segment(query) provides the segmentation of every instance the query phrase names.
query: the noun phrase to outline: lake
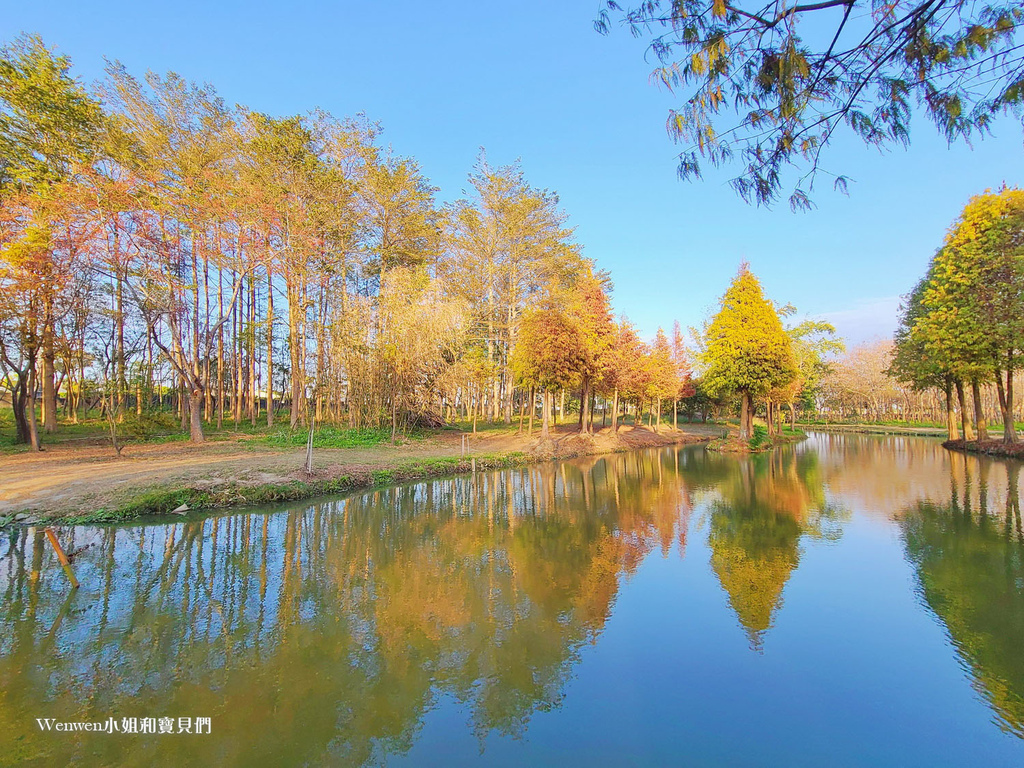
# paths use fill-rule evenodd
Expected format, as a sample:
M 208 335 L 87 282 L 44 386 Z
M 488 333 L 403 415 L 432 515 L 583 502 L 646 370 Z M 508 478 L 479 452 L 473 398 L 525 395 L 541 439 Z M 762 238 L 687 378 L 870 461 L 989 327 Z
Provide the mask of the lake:
M 457 765 L 1024 766 L 1024 550 L 1017 462 L 954 454 L 926 438 L 815 434 L 802 443 L 752 458 L 720 455 L 692 446 L 600 456 L 378 489 L 342 497 L 163 522 L 69 528 L 59 532 L 83 587 L 73 593 L 39 529 L 9 529 L 0 544 L 0 765 Z M 116 723 L 115 733 L 55 732 L 54 722 Z

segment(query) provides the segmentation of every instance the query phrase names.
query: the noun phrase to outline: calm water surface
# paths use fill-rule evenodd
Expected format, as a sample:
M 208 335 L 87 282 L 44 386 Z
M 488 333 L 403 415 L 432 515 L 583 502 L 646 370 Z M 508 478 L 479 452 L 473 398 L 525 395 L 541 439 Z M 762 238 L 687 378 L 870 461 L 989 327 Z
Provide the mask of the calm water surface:
M 1024 766 L 1024 546 L 1019 499 L 1020 463 L 953 455 L 927 439 L 819 435 L 768 456 L 741 458 L 705 453 L 701 446 L 598 457 L 383 489 L 342 498 L 177 522 L 64 530 L 83 588 L 73 595 L 39 530 L 9 531 L 0 546 L 0 765 L 479 765 Z M 71 721 L 210 716 L 210 735 L 43 733 L 35 718 Z

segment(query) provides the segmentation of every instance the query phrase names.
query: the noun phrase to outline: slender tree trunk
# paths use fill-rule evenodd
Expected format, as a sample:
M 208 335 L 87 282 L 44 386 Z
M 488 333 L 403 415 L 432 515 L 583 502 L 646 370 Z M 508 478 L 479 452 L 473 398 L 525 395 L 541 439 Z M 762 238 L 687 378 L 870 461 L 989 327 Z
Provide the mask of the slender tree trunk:
M 289 337 L 291 357 L 291 399 L 290 426 L 294 429 L 300 418 L 301 397 L 300 384 L 303 365 L 300 346 L 302 344 L 301 335 L 300 314 L 298 305 L 300 300 L 297 288 L 292 287 L 289 291 Z
M 307 476 L 313 475 L 313 446 L 315 426 L 316 421 L 315 417 L 310 418 L 309 429 L 307 440 L 306 453 L 304 468 Z M 394 431 L 392 439 L 394 441 Z
M 975 439 L 972 426 L 966 399 L 962 380 L 958 378 L 955 383 L 956 391 L 960 409 L 962 430 L 965 441 L 972 441 Z
M 536 402 L 536 394 L 535 387 L 531 386 L 529 390 L 529 407 L 528 428 L 527 432 L 528 436 L 532 436 L 533 424 L 535 416 Z
M 987 423 L 984 414 L 979 381 L 975 378 L 971 383 L 973 406 L 974 404 L 974 423 L 977 434 L 977 438 L 980 443 L 988 440 Z
M 1014 366 L 1013 353 L 1011 352 L 1008 357 L 1006 391 L 1006 402 L 1007 404 L 1005 426 L 1004 425 L 1005 437 L 1005 442 L 1012 444 L 1017 442 L 1017 437 L 1015 428 L 1014 397 Z
M 944 390 L 946 401 L 946 416 L 948 436 L 948 440 L 955 440 L 959 439 L 959 431 L 956 421 L 955 410 L 953 400 L 953 385 L 950 377 L 947 377 L 944 386 Z
M 29 443 L 33 451 L 41 451 L 42 449 L 39 436 L 39 432 L 35 409 L 36 374 L 33 366 L 29 368 L 28 380 L 27 407 L 27 416 Z
M 542 393 L 542 418 L 541 439 L 545 440 L 549 439 L 550 433 L 550 424 L 549 401 L 553 399 L 553 398 L 546 388 Z
M 590 434 L 591 430 L 590 412 L 591 408 L 590 391 L 590 383 L 588 378 L 584 380 L 581 390 L 581 407 L 580 434 Z
M 248 353 L 248 374 L 249 386 L 248 390 L 250 423 L 252 427 L 256 426 L 260 412 L 260 401 L 258 383 L 257 339 L 256 328 L 258 293 L 258 284 L 254 268 L 250 284 L 250 299 L 248 311 L 249 331 L 247 335 Z
M 266 373 L 267 379 L 266 383 L 267 403 L 267 428 L 274 426 L 273 379 L 274 370 L 273 363 L 273 328 L 274 316 L 273 293 L 273 276 L 271 268 L 268 263 L 267 272 L 267 326 L 266 349 Z
M 124 306 L 123 293 L 123 282 L 120 264 L 115 261 L 115 299 L 116 303 L 115 314 L 115 327 L 116 331 L 114 357 L 115 373 L 115 386 L 116 400 L 119 413 L 123 404 L 123 393 L 127 386 L 126 377 Z M 114 241 L 114 252 L 116 261 L 118 250 L 118 234 L 115 230 Z
M 218 330 L 217 359 L 217 428 L 222 430 L 225 405 L 225 391 L 224 382 L 225 364 L 224 351 L 225 347 L 224 340 L 224 324 Z M 223 273 L 218 269 L 218 285 L 217 296 L 219 317 L 223 317 L 224 312 L 223 301 Z
M 614 390 L 612 407 L 611 426 L 612 432 L 616 433 L 618 429 L 618 415 L 619 393 L 618 386 Z
M 57 428 L 57 414 L 55 376 L 54 318 L 51 300 L 47 299 L 42 331 L 42 350 L 43 396 L 42 407 L 44 432 L 53 433 Z
M 1002 376 L 1002 370 L 996 369 L 995 376 L 999 406 L 1003 423 L 1003 443 L 1008 444 L 1016 443 L 1016 436 L 1013 418 L 1013 410 L 1012 369 L 1007 371 L 1005 386 Z

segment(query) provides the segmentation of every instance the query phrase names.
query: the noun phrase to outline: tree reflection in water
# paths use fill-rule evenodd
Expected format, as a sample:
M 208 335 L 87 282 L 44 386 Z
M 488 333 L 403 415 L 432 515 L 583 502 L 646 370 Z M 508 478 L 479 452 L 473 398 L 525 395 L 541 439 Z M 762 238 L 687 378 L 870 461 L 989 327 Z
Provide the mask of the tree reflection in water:
M 162 764 L 377 764 L 410 751 L 432 710 L 453 701 L 481 742 L 491 735 L 523 736 L 536 713 L 559 707 L 583 648 L 601 636 L 624 584 L 652 552 L 680 555 L 693 549 L 718 580 L 725 595 L 707 615 L 688 616 L 691 634 L 727 603 L 755 650 L 764 650 L 786 589 L 810 541 L 838 539 L 852 508 L 866 524 L 898 525 L 924 601 L 945 625 L 972 679 L 1004 729 L 1024 736 L 1024 665 L 1018 646 L 1024 634 L 1024 543 L 1018 494 L 1020 464 L 953 455 L 925 440 L 827 437 L 762 456 L 739 458 L 685 448 L 610 455 L 376 490 L 279 511 L 257 510 L 181 522 L 69 529 L 61 533 L 84 588 L 70 594 L 40 530 L 8 530 L 0 549 L 0 727 L 6 738 L 0 763 L 141 765 Z M 94 722 L 109 717 L 211 717 L 214 733 L 203 738 L 45 734 L 35 726 L 35 717 Z
M 840 537 L 842 522 L 848 518 L 848 513 L 826 502 L 823 479 L 816 452 L 790 447 L 768 453 L 737 458 L 706 452 L 698 472 L 704 477 L 713 479 L 717 493 L 709 508 L 709 547 L 711 551 L 711 566 L 728 596 L 729 602 L 754 649 L 762 650 L 765 635 L 781 605 L 784 587 L 799 563 L 801 538 L 805 536 L 834 540 Z
M 126 765 L 217 760 L 225 764 L 331 762 L 361 765 L 409 750 L 424 715 L 441 694 L 462 702 L 476 733 L 522 734 L 532 713 L 558 706 L 579 647 L 595 639 L 608 617 L 622 576 L 633 572 L 651 549 L 684 545 L 691 500 L 677 469 L 679 449 L 609 456 L 383 489 L 274 514 L 251 512 L 167 525 L 72 529 L 64 533 L 72 550 L 84 548 L 75 562 L 84 590 L 68 598 L 39 530 L 12 531 L 0 568 L 4 612 L 0 626 L 0 729 L 18 735 L 15 758 L 49 763 L 84 758 Z M 102 721 L 109 717 L 210 716 L 221 739 L 201 740 L 89 736 L 57 740 L 34 729 L 34 717 Z
M 1024 533 L 1022 529 L 1019 491 L 1021 463 L 953 454 L 946 504 L 926 501 L 907 506 L 901 517 L 907 555 L 916 568 L 921 598 L 941 620 L 974 679 L 976 689 L 989 702 L 999 726 L 1024 737 L 1024 654 L 1020 653 L 1024 632 Z

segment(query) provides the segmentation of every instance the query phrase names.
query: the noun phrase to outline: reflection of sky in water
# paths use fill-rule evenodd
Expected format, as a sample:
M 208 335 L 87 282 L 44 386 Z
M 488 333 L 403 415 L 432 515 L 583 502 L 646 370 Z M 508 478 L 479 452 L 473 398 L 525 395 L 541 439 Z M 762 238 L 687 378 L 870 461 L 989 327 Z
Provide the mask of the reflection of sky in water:
M 0 625 L 0 729 L 16 736 L 15 761 L 147 764 L 158 761 L 239 763 L 456 764 L 1016 765 L 1024 762 L 1021 642 L 1024 637 L 1024 578 L 1018 501 L 1019 465 L 949 454 L 929 439 L 821 435 L 793 448 L 745 459 L 706 453 L 699 447 L 597 457 L 372 491 L 340 499 L 157 525 L 63 531 L 84 588 L 70 598 L 51 552 L 22 529 L 0 542 L 0 583 L 5 614 Z M 166 715 L 212 716 L 214 733 L 204 741 L 44 736 L 32 727 L 37 716 L 74 720 Z

